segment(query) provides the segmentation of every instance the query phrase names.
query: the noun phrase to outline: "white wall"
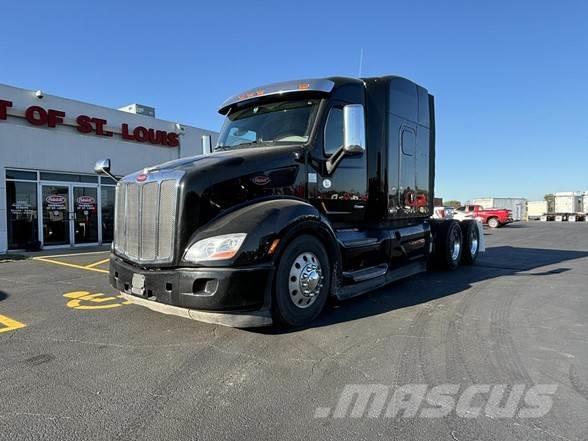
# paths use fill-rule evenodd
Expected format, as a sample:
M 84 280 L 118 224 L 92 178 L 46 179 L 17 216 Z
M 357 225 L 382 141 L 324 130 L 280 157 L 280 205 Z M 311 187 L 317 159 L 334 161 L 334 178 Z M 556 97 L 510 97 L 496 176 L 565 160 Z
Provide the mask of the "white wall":
M 112 162 L 112 172 L 117 175 L 125 175 L 140 169 L 181 157 L 198 155 L 202 153 L 201 136 L 206 133 L 213 137 L 213 146 L 216 141 L 218 133 L 183 125 L 184 131 L 177 131 L 175 122 L 167 121 L 49 95 L 45 95 L 41 100 L 36 97 L 34 91 L 17 88 L 0 84 L 0 99 L 14 102 L 6 120 L 0 120 L 0 252 L 6 251 L 6 211 L 5 168 L 20 168 L 79 173 L 92 173 L 95 162 L 102 158 L 110 158 Z M 131 130 L 138 126 L 179 133 L 180 147 L 160 146 L 124 140 L 120 135 L 121 123 L 127 123 Z M 25 110 L 33 105 L 65 112 L 64 124 L 53 128 L 33 126 L 24 117 Z M 113 137 L 104 137 L 93 134 L 82 134 L 76 128 L 75 118 L 81 114 L 108 120 L 105 129 L 114 132 Z

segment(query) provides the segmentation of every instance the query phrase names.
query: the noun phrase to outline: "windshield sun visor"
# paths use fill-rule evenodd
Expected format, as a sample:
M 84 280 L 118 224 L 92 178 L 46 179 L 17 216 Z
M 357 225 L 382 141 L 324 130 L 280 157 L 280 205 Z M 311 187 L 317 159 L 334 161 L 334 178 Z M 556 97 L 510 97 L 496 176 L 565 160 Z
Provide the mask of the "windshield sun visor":
M 334 87 L 335 83 L 333 81 L 325 79 L 304 79 L 300 80 L 275 83 L 251 89 L 240 94 L 228 98 L 221 106 L 218 111 L 221 114 L 226 115 L 230 108 L 236 104 L 254 100 L 262 97 L 275 96 L 297 93 L 319 92 L 320 93 L 330 93 Z

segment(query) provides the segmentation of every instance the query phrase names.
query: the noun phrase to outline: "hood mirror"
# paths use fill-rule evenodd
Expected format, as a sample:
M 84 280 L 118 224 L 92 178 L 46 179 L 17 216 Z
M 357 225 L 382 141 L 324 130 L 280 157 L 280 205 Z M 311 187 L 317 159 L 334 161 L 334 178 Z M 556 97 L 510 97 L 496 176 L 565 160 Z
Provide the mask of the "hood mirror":
M 94 172 L 97 174 L 108 174 L 110 171 L 111 167 L 111 163 L 110 159 L 102 159 L 97 161 L 94 168 Z
M 213 150 L 212 147 L 212 140 L 210 135 L 202 135 L 201 140 L 202 150 L 202 154 L 205 155 L 211 154 Z
M 118 181 L 118 180 L 115 176 L 111 174 L 111 160 L 107 158 L 106 159 L 102 159 L 97 161 L 94 167 L 94 172 L 99 175 L 106 175 L 113 179 L 113 180 Z

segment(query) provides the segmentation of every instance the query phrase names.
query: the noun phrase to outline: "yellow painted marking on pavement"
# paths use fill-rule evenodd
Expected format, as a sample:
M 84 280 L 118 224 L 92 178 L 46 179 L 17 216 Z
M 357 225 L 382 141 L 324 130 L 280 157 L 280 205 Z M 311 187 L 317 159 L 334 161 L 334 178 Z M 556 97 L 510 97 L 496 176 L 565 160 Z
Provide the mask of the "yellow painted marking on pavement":
M 108 274 L 109 272 L 108 270 L 104 270 L 96 268 L 89 268 L 85 266 L 54 260 L 44 257 L 36 257 L 32 259 L 35 260 L 46 262 L 73 268 L 102 273 Z
M 0 326 L 0 333 L 6 332 L 26 327 L 26 325 L 25 324 L 15 320 L 3 315 L 0 315 L 0 324 L 4 326 Z
M 104 251 L 86 252 L 74 253 L 64 254 L 52 255 L 54 254 L 48 255 L 44 255 L 36 257 L 37 258 L 50 258 L 67 257 L 71 257 L 89 255 L 102 254 L 106 254 L 110 251 L 106 250 Z
M 110 259 L 108 258 L 104 259 L 99 261 L 85 266 L 85 268 L 93 268 L 102 264 L 109 262 Z
M 77 291 L 64 294 L 65 298 L 73 299 L 67 302 L 66 306 L 73 309 L 82 310 L 96 310 L 116 308 L 125 305 L 132 303 L 124 299 L 123 295 L 110 296 L 106 296 L 102 293 L 96 293 L 92 294 L 87 291 Z

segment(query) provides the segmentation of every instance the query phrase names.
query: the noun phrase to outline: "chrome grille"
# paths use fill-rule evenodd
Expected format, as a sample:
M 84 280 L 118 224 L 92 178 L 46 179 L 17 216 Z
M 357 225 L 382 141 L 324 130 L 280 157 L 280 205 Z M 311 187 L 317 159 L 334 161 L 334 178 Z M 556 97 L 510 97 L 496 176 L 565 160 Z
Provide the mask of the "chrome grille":
M 161 212 L 169 213 L 169 216 L 159 216 L 158 223 L 159 238 L 158 247 L 158 254 L 162 259 L 169 258 L 173 255 L 173 239 L 176 221 L 175 210 L 177 194 L 176 185 L 174 181 L 163 181 L 161 185 L 159 203 Z
M 139 258 L 139 228 L 138 224 L 139 220 L 139 186 L 136 184 L 127 184 L 126 199 L 126 211 L 125 216 L 126 228 L 126 232 L 125 236 L 126 240 L 126 254 L 131 258 L 135 260 Z
M 158 201 L 159 191 L 157 182 L 150 182 L 142 186 L 141 217 L 141 258 L 147 260 L 154 260 L 156 257 L 157 235 L 158 209 Z
M 120 254 L 131 260 L 141 263 L 170 262 L 173 258 L 178 188 L 176 179 L 161 179 L 140 183 L 125 181 L 118 184 L 116 192 L 114 249 Z

